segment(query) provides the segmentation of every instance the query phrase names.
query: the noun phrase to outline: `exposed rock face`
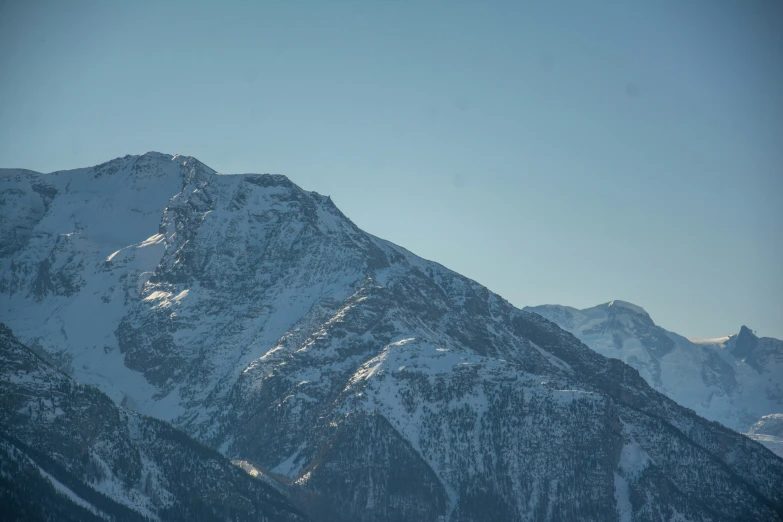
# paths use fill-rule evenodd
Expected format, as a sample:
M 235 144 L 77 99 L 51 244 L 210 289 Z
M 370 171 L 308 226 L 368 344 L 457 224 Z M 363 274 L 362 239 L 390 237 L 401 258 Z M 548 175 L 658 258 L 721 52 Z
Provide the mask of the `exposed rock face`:
M 121 409 L 97 389 L 79 384 L 53 368 L 16 339 L 5 325 L 0 324 L 0 481 L 0 505 L 7 520 L 45 520 L 49 519 L 102 520 L 112 517 L 122 520 L 162 519 L 167 520 L 264 520 L 295 521 L 306 519 L 277 490 L 245 474 L 217 452 L 206 448 L 165 423 Z
M 4 257 L 0 309 L 19 336 L 48 354 L 58 355 L 75 377 L 100 387 L 118 403 L 167 420 L 233 459 L 272 470 L 317 520 L 580 520 L 738 519 L 779 520 L 783 513 L 783 462 L 749 439 L 699 417 L 652 389 L 634 368 L 599 355 L 550 321 L 516 308 L 477 283 L 361 231 L 325 197 L 301 189 L 280 175 L 220 175 L 193 159 L 156 154 L 124 158 L 93 169 L 49 175 L 6 173 L 4 184 L 44 183 L 57 193 L 21 248 Z M 49 267 L 50 279 L 63 271 L 74 284 L 73 294 L 59 290 L 36 294 L 34 268 L 41 265 L 40 251 L 51 252 L 57 238 L 78 226 L 81 242 L 67 258 L 57 254 Z M 114 221 L 123 223 L 125 213 L 140 214 L 117 233 L 98 222 L 111 207 Z M 92 189 L 86 210 L 75 211 L 76 185 Z M 674 342 L 657 350 L 660 357 L 674 349 Z M 7 219 L 29 223 L 18 211 Z M 652 320 L 640 318 L 639 331 Z

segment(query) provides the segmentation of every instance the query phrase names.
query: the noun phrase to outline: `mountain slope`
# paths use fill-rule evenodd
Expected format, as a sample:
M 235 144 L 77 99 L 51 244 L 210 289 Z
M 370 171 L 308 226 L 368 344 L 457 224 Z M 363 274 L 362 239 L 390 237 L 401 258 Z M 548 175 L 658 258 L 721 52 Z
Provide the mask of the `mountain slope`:
M 0 476 L 0 502 L 4 515 L 14 520 L 45 520 L 49 518 L 79 520 L 114 518 L 118 520 L 223 520 L 227 515 L 237 520 L 305 520 L 275 489 L 249 477 L 217 453 L 200 445 L 164 423 L 121 410 L 99 391 L 76 383 L 50 366 L 17 340 L 8 328 L 0 324 Z
M 757 443 L 694 415 L 649 387 L 634 369 L 599 355 L 546 319 L 517 309 L 477 283 L 361 231 L 325 197 L 301 189 L 280 175 L 220 175 L 194 159 L 155 154 L 126 157 L 92 169 L 43 175 L 14 171 L 3 176 L 10 209 L 0 230 L 25 229 L 16 246 L 5 254 L 0 290 L 0 311 L 22 339 L 57 359 L 63 368 L 129 407 L 165 419 L 250 469 L 261 466 L 288 480 L 295 496 L 319 520 L 569 520 L 738 519 L 779 520 L 783 515 L 783 463 Z M 128 212 L 145 216 L 116 232 L 93 221 L 103 219 L 108 208 L 117 222 Z M 152 192 L 143 209 L 134 205 L 140 195 L 124 186 Z M 166 197 L 157 188 L 169 183 L 175 188 Z
M 622 301 L 612 302 L 581 310 L 559 305 L 547 305 L 525 308 L 556 323 L 602 355 L 618 358 L 636 368 L 649 384 L 679 403 L 692 409 L 701 415 L 744 433 L 763 416 L 783 412 L 783 342 L 769 338 L 758 338 L 746 327 L 742 327 L 739 334 L 717 339 L 690 340 L 657 326 L 642 308 Z

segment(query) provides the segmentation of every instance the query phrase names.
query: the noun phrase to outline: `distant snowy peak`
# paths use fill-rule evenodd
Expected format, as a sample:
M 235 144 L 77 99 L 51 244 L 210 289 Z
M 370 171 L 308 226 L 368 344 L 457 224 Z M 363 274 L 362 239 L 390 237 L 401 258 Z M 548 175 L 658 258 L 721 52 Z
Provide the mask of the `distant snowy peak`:
M 777 371 L 776 368 L 783 372 L 783 341 L 768 337 L 758 337 L 748 328 L 743 326 L 737 336 L 730 338 L 726 345 L 735 358 L 740 359 L 760 372 Z M 783 386 L 779 385 L 775 395 L 783 400 Z
M 572 307 L 559 305 L 546 305 L 527 307 L 526 310 L 534 312 L 556 323 L 560 326 L 576 334 L 593 335 L 602 335 L 609 331 L 636 330 L 656 327 L 650 316 L 642 307 L 626 301 L 618 300 L 614 300 L 581 310 Z M 622 344 L 615 341 L 616 348 L 621 348 Z
M 711 338 L 688 338 L 689 341 L 695 344 L 712 346 L 721 349 L 728 349 L 732 353 L 740 353 L 744 351 L 752 351 L 753 347 L 757 344 L 759 338 L 749 327 L 742 325 L 738 333 L 733 333 L 729 335 Z
M 758 344 L 759 339 L 748 327 L 743 325 L 741 328 L 739 333 L 734 340 L 731 350 L 732 353 L 735 357 L 743 359 L 752 354 Z
M 783 412 L 783 342 L 775 339 L 757 337 L 747 326 L 742 326 L 738 334 L 710 339 L 687 339 L 656 325 L 643 308 L 623 301 L 614 301 L 581 310 L 561 305 L 545 305 L 527 308 L 566 329 L 594 350 L 608 357 L 618 358 L 636 368 L 651 385 L 678 402 L 693 409 L 703 416 L 740 430 L 746 430 L 763 415 Z
M 622 309 L 622 310 L 649 317 L 647 313 L 643 308 L 639 306 L 626 301 L 618 300 L 612 300 L 606 304 L 607 308 L 611 308 L 614 310 Z
M 592 309 L 583 310 L 587 313 L 593 315 L 600 313 L 605 313 L 607 317 L 613 320 L 612 324 L 618 323 L 626 325 L 635 324 L 644 328 L 649 327 L 655 327 L 655 324 L 644 308 L 629 302 L 620 300 L 613 300 L 605 304 L 596 306 Z
M 760 372 L 767 368 L 779 364 L 783 364 L 783 341 L 767 337 L 758 337 L 749 327 L 742 325 L 738 334 L 710 339 L 691 339 L 690 341 L 695 344 L 709 347 L 731 355 L 734 359 L 741 361 Z

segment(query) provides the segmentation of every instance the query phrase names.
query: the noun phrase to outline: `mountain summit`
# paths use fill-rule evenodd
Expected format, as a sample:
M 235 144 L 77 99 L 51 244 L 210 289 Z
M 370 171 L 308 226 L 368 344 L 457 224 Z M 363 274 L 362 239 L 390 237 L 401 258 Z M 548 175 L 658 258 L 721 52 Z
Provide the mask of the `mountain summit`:
M 607 303 L 607 308 L 623 309 L 639 315 L 648 316 L 647 312 L 641 307 L 626 301 L 618 300 L 613 300 Z
M 95 385 L 123 407 L 166 420 L 249 469 L 266 468 L 315 520 L 358 521 L 590 520 L 731 519 L 781 520 L 783 514 L 783 461 L 755 442 L 699 417 L 652 389 L 631 366 L 599 355 L 552 322 L 513 306 L 477 283 L 358 229 L 328 198 L 299 188 L 283 175 L 222 175 L 190 157 L 149 154 L 122 158 L 93 168 L 42 175 L 25 171 L 0 172 L 2 249 L 0 285 L 0 313 L 21 340 L 79 381 Z M 619 302 L 609 308 L 616 321 L 643 327 L 645 317 Z

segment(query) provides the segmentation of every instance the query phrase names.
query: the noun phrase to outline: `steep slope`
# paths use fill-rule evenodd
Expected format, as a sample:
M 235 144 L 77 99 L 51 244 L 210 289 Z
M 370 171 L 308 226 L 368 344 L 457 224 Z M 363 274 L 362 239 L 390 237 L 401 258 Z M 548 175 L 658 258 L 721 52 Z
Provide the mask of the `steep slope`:
M 112 168 L 112 188 L 166 179 L 178 187 L 165 200 L 159 191 L 146 204 L 161 210 L 155 226 L 104 239 L 87 217 L 77 219 L 69 202 L 79 200 L 70 177 L 91 188 L 89 209 L 114 208 L 116 221 L 134 205 L 131 191 L 115 189 L 103 194 L 92 182 L 106 167 L 46 175 L 13 172 L 5 178 L 10 186 L 46 186 L 57 191 L 41 216 L 34 189 L 18 188 L 11 220 L 27 227 L 19 246 L 5 254 L 0 311 L 22 339 L 57 357 L 64 368 L 135 410 L 168 420 L 248 468 L 264 467 L 290 480 L 292 490 L 318 520 L 569 520 L 738 519 L 779 520 L 783 515 L 783 462 L 757 443 L 694 415 L 649 387 L 633 368 L 600 356 L 549 321 L 515 308 L 477 283 L 361 231 L 325 197 L 301 189 L 280 175 L 220 175 L 193 159 L 155 154 L 122 158 Z M 61 255 L 57 241 L 76 229 L 82 241 Z M 54 252 L 49 262 L 36 252 Z
M 229 517 L 233 520 L 305 520 L 274 488 L 249 477 L 216 452 L 202 446 L 160 421 L 121 410 L 99 391 L 79 384 L 50 366 L 17 340 L 5 325 L 0 324 L 0 468 L 0 504 L 5 520 L 105 520 L 223 520 Z
M 723 338 L 690 340 L 657 326 L 642 308 L 622 301 L 612 302 L 581 310 L 559 305 L 547 305 L 525 308 L 556 323 L 602 355 L 620 359 L 637 369 L 649 384 L 679 403 L 692 409 L 702 416 L 743 432 L 765 415 L 783 412 L 783 342 L 769 338 L 758 339 L 747 327 L 742 327 L 739 334 Z

